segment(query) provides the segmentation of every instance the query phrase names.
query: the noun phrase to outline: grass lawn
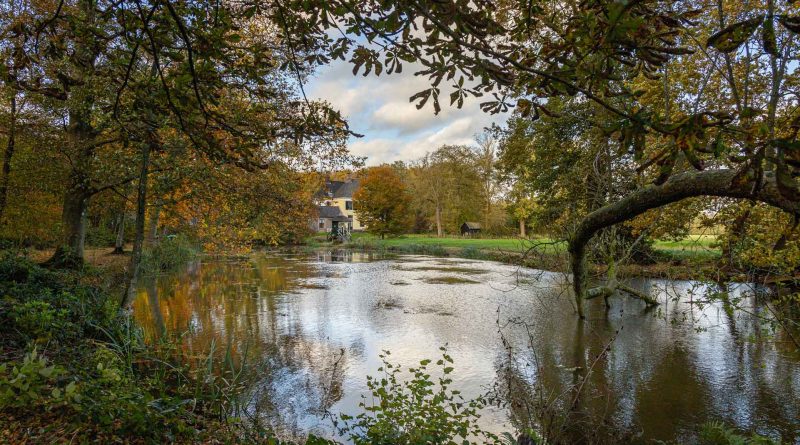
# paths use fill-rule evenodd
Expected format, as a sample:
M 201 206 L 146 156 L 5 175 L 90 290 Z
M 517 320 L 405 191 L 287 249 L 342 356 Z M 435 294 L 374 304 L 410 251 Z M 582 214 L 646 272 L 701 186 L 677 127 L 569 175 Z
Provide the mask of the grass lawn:
M 352 243 L 355 247 L 369 245 L 376 247 L 386 247 L 395 248 L 414 245 L 421 246 L 437 246 L 445 248 L 475 249 L 484 250 L 498 250 L 520 252 L 528 249 L 538 243 L 540 248 L 546 252 L 560 252 L 566 249 L 566 242 L 558 242 L 545 238 L 536 238 L 525 240 L 517 238 L 474 238 L 450 237 L 440 238 L 425 234 L 411 234 L 387 238 L 382 240 L 376 236 L 365 233 L 354 233 Z M 677 241 L 660 240 L 654 241 L 654 248 L 677 258 L 713 259 L 719 256 L 720 252 L 715 245 L 716 235 L 691 235 L 685 239 Z M 310 239 L 310 245 L 325 239 L 318 236 Z
M 524 240 L 516 238 L 472 238 L 450 237 L 440 238 L 423 234 L 412 234 L 389 238 L 383 240 L 370 234 L 358 233 L 354 235 L 354 242 L 368 242 L 387 247 L 395 247 L 414 244 L 419 245 L 436 245 L 448 248 L 464 248 L 487 249 L 511 251 L 522 251 L 531 247 L 532 243 L 537 242 L 552 242 L 546 239 Z M 564 243 L 556 243 L 561 251 L 566 247 Z
M 715 259 L 719 257 L 721 252 L 718 246 L 716 246 L 717 239 L 717 235 L 690 235 L 685 239 L 677 241 L 665 240 L 659 240 L 654 242 L 654 249 L 665 252 L 677 258 Z

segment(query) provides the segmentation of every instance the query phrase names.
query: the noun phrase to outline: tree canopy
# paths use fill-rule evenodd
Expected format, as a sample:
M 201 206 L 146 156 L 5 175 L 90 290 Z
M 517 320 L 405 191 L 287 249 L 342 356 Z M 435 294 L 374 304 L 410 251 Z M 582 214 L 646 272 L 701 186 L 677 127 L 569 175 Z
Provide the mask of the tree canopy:
M 395 235 L 403 233 L 409 228 L 411 217 L 409 210 L 410 197 L 400 177 L 391 166 L 380 166 L 367 169 L 366 173 L 361 181 L 358 189 L 353 196 L 353 206 L 358 212 L 360 219 L 370 233 L 378 235 L 382 238 L 388 235 Z

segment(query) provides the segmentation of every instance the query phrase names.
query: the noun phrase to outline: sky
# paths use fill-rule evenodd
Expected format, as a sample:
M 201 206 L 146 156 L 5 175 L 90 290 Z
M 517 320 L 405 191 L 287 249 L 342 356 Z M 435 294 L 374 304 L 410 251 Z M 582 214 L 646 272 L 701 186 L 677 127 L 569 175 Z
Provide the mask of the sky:
M 361 138 L 350 138 L 349 147 L 352 154 L 367 157 L 366 164 L 370 166 L 402 160 L 407 161 L 416 159 L 444 144 L 473 144 L 475 135 L 493 123 L 503 124 L 508 115 L 492 115 L 479 110 L 480 99 L 467 99 L 461 109 L 449 106 L 448 91 L 442 91 L 442 110 L 435 116 L 430 100 L 421 111 L 408 98 L 414 94 L 430 87 L 426 77 L 413 76 L 413 65 L 405 64 L 401 74 L 375 76 L 371 74 L 366 77 L 352 75 L 352 67 L 349 63 L 338 60 L 319 69 L 305 87 L 308 98 L 327 100 L 346 117 L 352 131 L 365 135 Z

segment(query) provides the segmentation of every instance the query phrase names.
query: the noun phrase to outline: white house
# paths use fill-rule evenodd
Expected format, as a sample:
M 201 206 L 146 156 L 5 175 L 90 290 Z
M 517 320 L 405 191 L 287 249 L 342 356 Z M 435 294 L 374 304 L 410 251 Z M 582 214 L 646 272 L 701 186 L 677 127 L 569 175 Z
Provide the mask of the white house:
M 324 188 L 316 195 L 317 207 L 317 218 L 313 228 L 319 232 L 330 232 L 337 229 L 344 223 L 349 230 L 359 231 L 364 229 L 359 220 L 353 205 L 353 195 L 360 185 L 358 179 L 350 179 L 345 181 L 326 181 Z

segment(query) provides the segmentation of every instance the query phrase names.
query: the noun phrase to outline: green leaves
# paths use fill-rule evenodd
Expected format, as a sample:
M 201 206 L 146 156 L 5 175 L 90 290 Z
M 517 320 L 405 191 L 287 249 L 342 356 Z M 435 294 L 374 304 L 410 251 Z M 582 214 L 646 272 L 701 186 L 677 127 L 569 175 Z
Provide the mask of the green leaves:
M 362 66 L 364 67 L 363 77 L 367 77 L 374 68 L 375 76 L 379 76 L 383 70 L 383 64 L 379 61 L 377 52 L 362 46 L 355 49 L 351 61 L 353 63 L 353 67 L 352 71 L 354 76 L 358 74 Z
M 387 353 L 381 355 L 383 366 L 378 370 L 384 373 L 381 378 L 367 376 L 367 387 L 376 400 L 368 405 L 366 396 L 359 405 L 362 412 L 355 416 L 340 414 L 336 423 L 338 428 L 340 421 L 339 433 L 357 445 L 394 444 L 426 444 L 485 443 L 496 444 L 500 441 L 495 435 L 482 431 L 478 425 L 479 411 L 488 404 L 483 397 L 467 401 L 458 390 L 451 390 L 452 379 L 448 376 L 454 371 L 453 367 L 444 365 L 453 361 L 444 349 L 436 363 L 442 376 L 437 379 L 433 378 L 427 368 L 433 361 L 429 359 L 420 361 L 420 366 L 407 369 L 410 378 L 406 380 L 401 366 L 391 364 L 385 360 Z
M 7 408 L 29 408 L 40 405 L 47 408 L 53 405 L 80 400 L 75 383 L 71 382 L 62 389 L 57 384 L 57 379 L 64 374 L 63 368 L 48 364 L 47 359 L 34 348 L 24 356 L 23 361 L 10 367 L 5 363 L 0 366 L 0 410 Z
M 741 22 L 730 25 L 714 34 L 707 40 L 707 47 L 712 47 L 724 53 L 729 53 L 738 49 L 755 31 L 764 20 L 764 14 Z

